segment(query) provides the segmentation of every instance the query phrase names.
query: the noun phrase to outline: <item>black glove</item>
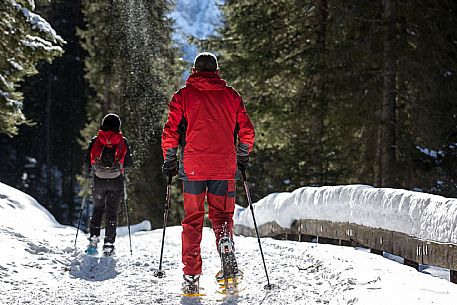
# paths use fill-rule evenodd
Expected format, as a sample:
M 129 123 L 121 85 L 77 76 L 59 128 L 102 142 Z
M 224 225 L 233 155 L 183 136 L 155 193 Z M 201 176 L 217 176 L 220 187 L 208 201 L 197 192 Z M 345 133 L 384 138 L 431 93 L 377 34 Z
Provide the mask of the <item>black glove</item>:
M 238 169 L 242 171 L 246 170 L 249 166 L 249 155 L 242 155 L 244 156 L 237 155 L 237 163 Z
M 176 159 L 175 160 L 167 161 L 164 162 L 162 167 L 162 171 L 164 175 L 169 176 L 173 176 L 177 175 L 178 171 L 178 163 Z

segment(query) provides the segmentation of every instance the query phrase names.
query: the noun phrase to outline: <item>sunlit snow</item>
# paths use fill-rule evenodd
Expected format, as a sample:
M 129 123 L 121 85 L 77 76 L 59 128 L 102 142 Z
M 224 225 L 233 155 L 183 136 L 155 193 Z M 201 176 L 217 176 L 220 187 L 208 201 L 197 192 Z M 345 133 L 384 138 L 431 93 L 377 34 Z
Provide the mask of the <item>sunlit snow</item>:
M 457 286 L 445 280 L 425 274 L 385 258 L 352 248 L 318 244 L 262 239 L 263 246 L 271 282 L 280 288 L 268 292 L 262 288 L 266 283 L 256 239 L 239 236 L 235 237 L 239 266 L 244 271 L 247 288 L 236 297 L 225 298 L 216 292 L 213 277 L 221 264 L 215 250 L 213 232 L 208 228 L 204 229 L 202 246 L 203 272 L 201 283 L 206 296 L 199 299 L 182 298 L 179 291 L 182 278 L 180 256 L 181 252 L 180 227 L 167 227 L 163 267 L 167 275 L 164 279 L 154 278 L 153 271 L 158 267 L 162 230 L 140 231 L 148 228 L 146 223 L 132 230 L 133 255 L 130 255 L 128 238 L 124 227 L 116 242 L 117 255 L 109 258 L 88 256 L 83 253 L 88 237 L 80 233 L 76 252 L 73 248 L 76 228 L 60 225 L 49 213 L 32 198 L 4 184 L 0 184 L 0 242 L 2 246 L 0 253 L 0 304 L 209 304 L 383 304 L 417 305 L 426 304 L 453 304 L 457 298 Z

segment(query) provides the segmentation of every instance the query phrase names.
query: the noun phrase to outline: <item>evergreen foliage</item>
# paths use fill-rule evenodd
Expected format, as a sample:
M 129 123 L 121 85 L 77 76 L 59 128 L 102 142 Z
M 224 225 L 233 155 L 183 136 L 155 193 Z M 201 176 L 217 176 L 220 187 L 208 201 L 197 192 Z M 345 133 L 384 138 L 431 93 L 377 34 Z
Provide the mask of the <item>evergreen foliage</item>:
M 44 18 L 32 12 L 35 8 L 35 4 L 34 0 L 5 0 L 0 3 L 0 132 L 12 136 L 17 134 L 18 130 L 17 126 L 28 122 L 22 111 L 22 106 L 23 95 L 19 88 L 20 84 L 26 77 L 38 73 L 36 66 L 39 61 L 44 60 L 50 61 L 54 58 L 62 55 L 63 51 L 61 47 L 65 42 L 54 30 Z
M 358 183 L 429 190 L 447 195 L 446 191 L 441 192 L 433 186 L 439 179 L 437 173 L 444 170 L 423 171 L 417 145 L 438 149 L 456 142 L 448 139 L 457 126 L 456 96 L 457 38 L 455 12 L 456 4 L 450 1 L 359 1 L 324 0 L 290 1 L 230 0 L 223 5 L 225 24 L 219 35 L 203 43 L 204 47 L 219 50 L 222 73 L 247 100 L 247 107 L 256 126 L 257 138 L 252 167 L 250 173 L 255 184 L 254 193 L 257 199 L 272 191 L 288 190 L 305 185 L 318 185 Z M 392 87 L 385 87 L 388 74 L 392 83 Z M 387 151 L 392 158 L 386 160 Z
M 202 43 L 203 48 L 218 53 L 222 76 L 243 95 L 256 129 L 257 140 L 247 177 L 253 182 L 253 199 L 257 200 L 269 193 L 310 185 L 325 185 L 358 183 L 421 190 L 453 197 L 457 196 L 457 21 L 456 17 L 457 2 L 425 0 L 414 1 L 308 0 L 301 1 L 227 0 L 222 6 L 225 23 L 218 36 Z M 123 122 L 122 130 L 129 140 L 136 164 L 129 174 L 129 193 L 132 222 L 149 219 L 155 227 L 161 227 L 166 182 L 160 170 L 162 163 L 160 138 L 169 96 L 179 88 L 181 67 L 171 43 L 171 21 L 167 18 L 171 3 L 166 0 L 39 1 L 36 9 L 34 0 L 5 0 L 0 2 L 0 109 L 1 179 L 31 194 L 44 204 L 62 223 L 74 223 L 80 199 L 74 196 L 78 189 L 74 176 L 81 171 L 82 153 L 98 129 L 103 115 L 111 111 L 119 114 Z M 174 183 L 170 224 L 176 224 L 183 217 L 179 183 Z M 79 176 L 82 193 L 88 192 L 89 182 Z M 35 126 L 18 126 L 31 121 L 36 122 Z M 239 188 L 238 195 L 241 201 L 244 193 Z M 52 28 L 36 11 L 52 23 Z
M 85 62 L 86 70 L 86 78 L 93 90 L 93 94 L 87 107 L 88 123 L 81 133 L 84 139 L 81 143 L 86 150 L 90 138 L 95 135 L 104 114 L 114 112 L 119 114 L 123 122 L 122 129 L 130 144 L 134 155 L 135 166 L 128 174 L 130 181 L 129 189 L 131 201 L 129 205 L 133 213 L 133 222 L 144 218 L 151 219 L 155 228 L 161 226 L 163 200 L 166 182 L 161 172 L 162 156 L 160 145 L 160 139 L 164 114 L 171 90 L 176 90 L 173 85 L 179 81 L 178 67 L 175 61 L 175 51 L 171 44 L 171 21 L 166 17 L 171 5 L 165 0 L 145 1 L 126 1 L 114 0 L 92 1 L 86 0 L 83 9 L 87 28 L 78 32 L 89 55 Z
M 19 127 L 19 133 L 13 139 L 6 136 L 0 136 L 0 144 L 3 148 L 0 157 L 3 161 L 0 165 L 1 181 L 20 189 L 31 195 L 51 211 L 59 222 L 72 225 L 79 214 L 78 205 L 82 199 L 77 196 L 78 186 L 75 175 L 80 172 L 82 161 L 82 152 L 77 140 L 80 130 L 84 125 L 87 87 L 83 77 L 83 62 L 85 54 L 76 36 L 76 27 L 84 26 L 79 1 L 37 1 L 35 11 L 45 18 L 66 42 L 62 47 L 65 51 L 61 57 L 54 59 L 52 63 L 42 61 L 37 66 L 38 74 L 27 78 L 21 85 L 20 89 L 24 95 L 24 103 L 23 112 L 26 117 L 36 123 L 32 126 L 24 125 Z

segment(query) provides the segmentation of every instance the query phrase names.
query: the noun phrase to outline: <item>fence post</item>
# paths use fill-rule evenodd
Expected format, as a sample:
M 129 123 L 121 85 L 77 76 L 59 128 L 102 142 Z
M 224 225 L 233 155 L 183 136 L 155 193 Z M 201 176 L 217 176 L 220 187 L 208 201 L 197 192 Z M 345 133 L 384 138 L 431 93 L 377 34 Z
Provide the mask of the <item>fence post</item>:
M 382 250 L 378 250 L 376 249 L 370 248 L 370 253 L 373 253 L 374 254 L 383 256 L 383 252 Z
M 417 262 L 406 259 L 404 259 L 404 265 L 412 267 L 419 271 L 419 263 L 417 263 Z
M 455 283 L 457 284 L 457 271 L 453 270 L 450 270 L 450 282 Z

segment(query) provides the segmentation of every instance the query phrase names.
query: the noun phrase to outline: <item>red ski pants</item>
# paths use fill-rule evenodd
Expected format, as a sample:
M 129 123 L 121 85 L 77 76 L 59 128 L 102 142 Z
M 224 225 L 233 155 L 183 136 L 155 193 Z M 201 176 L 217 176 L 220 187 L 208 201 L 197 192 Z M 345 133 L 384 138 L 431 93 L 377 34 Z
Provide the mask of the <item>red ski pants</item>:
M 205 197 L 207 198 L 208 206 L 209 207 L 208 216 L 211 222 L 216 239 L 216 246 L 220 238 L 226 234 L 232 237 L 233 233 L 233 216 L 235 204 L 235 181 L 231 180 L 208 180 L 206 181 L 183 181 L 185 218 L 182 221 L 182 261 L 184 265 L 183 271 L 185 275 L 196 275 L 202 273 L 201 242 L 205 211 L 204 205 Z

